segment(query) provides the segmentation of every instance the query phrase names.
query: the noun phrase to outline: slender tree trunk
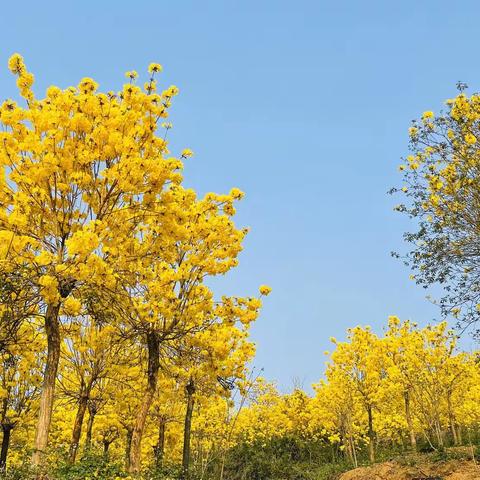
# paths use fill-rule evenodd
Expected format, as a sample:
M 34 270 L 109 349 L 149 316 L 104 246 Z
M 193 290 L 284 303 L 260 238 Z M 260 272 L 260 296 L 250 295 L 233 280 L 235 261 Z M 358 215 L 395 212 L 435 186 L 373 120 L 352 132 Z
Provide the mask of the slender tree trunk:
M 113 441 L 105 441 L 104 439 L 103 444 L 103 456 L 106 461 L 108 460 L 109 456 L 109 448 L 112 442 Z
M 462 427 L 459 423 L 459 425 L 457 425 L 457 432 L 459 445 L 462 445 L 463 443 Z
M 133 428 L 134 427 L 126 427 L 127 432 L 126 433 L 125 454 L 125 467 L 127 471 L 129 470 L 130 466 L 130 455 L 132 442 Z
M 159 468 L 162 466 L 164 453 L 165 438 L 166 426 L 166 419 L 163 415 L 160 418 L 158 434 L 158 439 L 157 444 L 154 449 L 156 466 Z
M 358 462 L 356 452 L 356 447 L 354 439 L 352 435 L 353 434 L 349 434 L 349 441 L 352 454 L 353 458 L 353 462 L 356 469 L 358 466 Z
M 450 423 L 451 433 L 452 431 L 453 442 L 455 446 L 459 445 L 459 442 L 457 433 L 456 429 L 455 424 L 452 420 Z
M 410 441 L 411 447 L 414 452 L 417 448 L 416 438 L 411 411 L 410 394 L 409 390 L 405 390 L 404 394 L 405 406 L 405 413 L 408 427 L 409 431 Z
M 158 335 L 154 332 L 149 332 L 147 335 L 148 359 L 148 376 L 147 387 L 137 413 L 134 427 L 132 437 L 130 455 L 129 473 L 139 473 L 141 466 L 141 442 L 145 426 L 147 416 L 156 392 L 160 364 L 159 361 L 159 349 L 160 345 Z
M 455 416 L 453 412 L 453 410 L 451 400 L 451 393 L 449 392 L 448 391 L 447 396 L 448 415 L 449 417 L 450 429 L 452 434 L 452 438 L 454 443 L 454 445 L 459 445 L 459 439 L 457 435 L 457 432 L 455 424 L 456 423 Z
M 437 443 L 440 448 L 444 448 L 443 434 L 439 419 L 436 416 L 434 425 L 435 429 L 435 433 L 437 438 Z
M 82 390 L 80 397 L 72 434 L 72 438 L 69 451 L 69 460 L 72 465 L 75 461 L 78 450 L 82 429 L 84 418 L 87 408 L 89 396 L 90 393 L 88 387 L 83 391 Z M 89 438 L 91 439 L 91 433 Z
M 189 476 L 190 450 L 191 428 L 192 419 L 194 404 L 195 383 L 191 377 L 185 388 L 187 396 L 187 405 L 185 417 L 184 430 L 184 441 L 183 445 L 182 466 L 182 480 L 188 480 Z
M 352 464 L 354 463 L 353 454 L 352 454 L 350 442 L 347 436 L 346 435 L 342 438 L 342 442 L 344 449 L 344 451 L 346 455 L 348 461 Z
M 372 407 L 368 406 L 367 410 L 368 416 L 368 431 L 369 443 L 368 447 L 369 451 L 369 458 L 371 463 L 375 463 L 375 449 L 374 445 L 375 437 L 373 426 L 373 420 Z
M 53 305 L 48 305 L 45 316 L 45 329 L 47 337 L 47 356 L 44 373 L 43 385 L 40 400 L 38 419 L 32 459 L 32 464 L 36 466 L 40 465 L 48 443 L 48 438 L 53 408 L 55 386 L 60 354 L 60 334 L 59 315 L 60 303 Z
M 347 428 L 344 421 L 342 416 L 341 420 L 340 421 L 340 431 L 341 443 L 343 444 L 344 448 L 344 455 L 346 455 L 348 461 L 353 464 L 353 454 L 352 454 L 350 446 L 347 432 Z
M 91 449 L 92 439 L 92 434 L 95 417 L 97 413 L 97 407 L 93 405 L 88 408 L 89 412 L 89 416 L 87 424 L 86 436 L 85 447 L 85 451 L 87 452 Z
M 356 447 L 354 438 L 352 432 L 351 424 L 351 420 L 349 416 L 347 416 L 346 423 L 347 421 L 346 427 L 349 440 L 350 447 L 352 454 L 354 467 L 357 468 L 358 464 L 356 452 Z
M 2 425 L 3 436 L 0 454 L 0 474 L 6 470 L 6 465 L 11 434 L 12 428 L 13 430 L 13 425 L 8 423 Z

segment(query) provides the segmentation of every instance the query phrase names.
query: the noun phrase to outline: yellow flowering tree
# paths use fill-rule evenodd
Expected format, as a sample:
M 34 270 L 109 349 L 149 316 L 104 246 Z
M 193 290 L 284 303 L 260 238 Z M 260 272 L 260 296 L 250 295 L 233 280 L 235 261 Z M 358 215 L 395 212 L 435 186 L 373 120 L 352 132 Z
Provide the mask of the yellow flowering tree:
M 478 320 L 480 310 L 478 254 L 478 237 L 480 190 L 478 186 L 480 180 L 478 166 L 480 159 L 480 95 L 476 94 L 469 96 L 464 92 L 465 85 L 459 83 L 460 93 L 455 98 L 447 100 L 445 110 L 436 115 L 430 111 L 425 112 L 419 120 L 414 121 L 410 131 L 410 153 L 400 167 L 403 177 L 403 185 L 391 191 L 399 191 L 406 200 L 395 208 L 416 220 L 417 224 L 412 231 L 404 234 L 411 247 L 405 258 L 406 263 L 412 268 L 414 281 L 425 288 L 436 283 L 446 288 L 439 302 L 443 314 L 456 316 L 462 323 L 462 328 L 466 328 Z
M 181 343 L 183 338 L 198 338 L 202 331 L 210 329 L 226 318 L 231 322 L 249 323 L 256 318 L 261 303 L 256 299 L 227 298 L 215 302 L 212 291 L 204 284 L 206 278 L 223 274 L 236 265 L 246 231 L 236 228 L 231 218 L 235 211 L 232 203 L 242 197 L 242 192 L 235 188 L 227 195 L 208 194 L 199 200 L 193 191 L 177 186 L 172 186 L 161 194 L 161 202 L 156 211 L 152 205 L 152 214 L 144 223 L 139 250 L 145 249 L 145 255 L 139 255 L 137 262 L 130 262 L 131 276 L 136 282 L 125 286 L 126 311 L 124 335 L 141 339 L 146 353 L 146 383 L 142 402 L 139 406 L 133 431 L 130 455 L 130 471 L 137 472 L 140 468 L 141 441 L 148 413 L 155 397 L 162 353 L 176 347 L 177 342 Z
M 139 240 L 142 225 L 166 187 L 180 182 L 181 160 L 168 156 L 167 142 L 156 134 L 157 122 L 167 116 L 167 109 L 178 90 L 174 86 L 157 94 L 154 76 L 157 66 L 151 66 L 151 77 L 143 89 L 130 82 L 119 92 L 99 93 L 97 84 L 90 78 L 84 78 L 77 87 L 62 89 L 52 86 L 47 90 L 45 98 L 37 99 L 32 91 L 33 76 L 26 68 L 21 55 L 15 54 L 9 59 L 9 68 L 16 75 L 20 94 L 26 101 L 25 108 L 8 99 L 0 108 L 0 121 L 2 125 L 0 156 L 0 237 L 8 246 L 2 269 L 8 273 L 27 268 L 30 289 L 38 293 L 40 309 L 44 316 L 48 347 L 40 404 L 33 462 L 38 465 L 47 446 L 61 342 L 61 321 L 62 309 L 78 314 L 92 291 L 98 297 L 113 297 L 127 262 L 137 256 L 136 246 Z
M 260 303 L 258 299 L 247 299 L 247 308 L 232 309 L 228 302 L 238 304 L 239 299 L 223 298 L 223 304 L 218 313 L 224 315 L 223 321 L 216 324 L 180 345 L 178 358 L 183 362 L 177 366 L 178 377 L 182 379 L 185 386 L 186 407 L 184 421 L 184 435 L 182 461 L 182 475 L 186 478 L 189 472 L 193 414 L 196 398 L 222 398 L 229 399 L 238 382 L 246 381 L 247 363 L 253 358 L 255 350 L 254 344 L 248 341 L 248 329 L 251 323 L 256 317 Z M 239 327 L 235 325 L 237 319 L 240 320 Z M 217 437 L 217 443 L 222 442 Z
M 37 399 L 40 390 L 41 370 L 43 364 L 42 351 L 44 347 L 44 338 L 38 333 L 38 329 L 34 322 L 24 322 L 19 328 L 18 334 L 19 340 L 7 350 L 0 352 L 0 424 L 3 434 L 0 456 L 0 473 L 5 470 L 12 431 L 20 424 L 24 422 L 26 417 L 31 411 L 34 403 Z
M 81 321 L 72 326 L 63 344 L 63 353 L 61 365 L 61 376 L 60 393 L 77 407 L 69 451 L 69 461 L 73 463 L 77 454 L 83 425 L 89 402 L 96 397 L 98 388 L 104 379 L 122 374 L 119 362 L 123 355 L 125 345 L 114 336 L 114 327 L 110 325 L 104 325 L 96 323 L 89 315 Z
M 379 338 L 368 328 L 356 327 L 348 330 L 348 338 L 346 342 L 340 342 L 332 338 L 336 348 L 331 357 L 331 361 L 326 371 L 327 380 L 331 377 L 342 377 L 351 390 L 358 403 L 363 407 L 367 417 L 368 444 L 370 461 L 375 461 L 374 445 L 376 436 L 374 414 L 381 401 L 381 388 L 384 382 L 383 367 L 384 355 Z

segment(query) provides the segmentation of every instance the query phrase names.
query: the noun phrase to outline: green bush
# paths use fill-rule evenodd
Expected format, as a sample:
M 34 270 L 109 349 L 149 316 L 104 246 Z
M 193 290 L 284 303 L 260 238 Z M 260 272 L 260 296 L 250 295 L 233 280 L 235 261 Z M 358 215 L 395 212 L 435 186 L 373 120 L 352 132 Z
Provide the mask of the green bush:
M 103 455 L 93 452 L 83 456 L 77 463 L 72 465 L 67 462 L 63 462 L 55 469 L 53 473 L 55 480 L 112 480 L 118 477 L 123 478 L 127 476 L 122 465 L 118 463 L 106 460 Z
M 230 480 L 330 480 L 336 477 L 338 473 L 352 468 L 343 459 L 339 452 L 334 452 L 330 446 L 326 446 L 322 441 L 307 443 L 297 438 L 277 438 L 266 443 L 242 444 L 235 447 L 227 454 L 224 478 Z M 335 455 L 337 462 L 332 463 L 332 455 Z M 219 477 L 212 474 L 213 479 Z

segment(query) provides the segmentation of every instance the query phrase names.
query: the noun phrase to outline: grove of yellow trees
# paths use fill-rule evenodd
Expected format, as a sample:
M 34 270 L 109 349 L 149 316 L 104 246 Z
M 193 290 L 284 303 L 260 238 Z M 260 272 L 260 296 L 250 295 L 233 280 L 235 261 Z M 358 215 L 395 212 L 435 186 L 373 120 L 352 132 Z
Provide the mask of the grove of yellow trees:
M 258 478 L 243 470 L 253 449 L 287 450 L 292 458 L 320 455 L 323 461 L 357 465 L 367 457 L 372 463 L 386 447 L 407 451 L 464 444 L 478 437 L 480 422 L 480 363 L 478 353 L 459 351 L 455 334 L 444 322 L 424 327 L 391 316 L 383 336 L 363 327 L 351 328 L 343 342 L 335 339 L 324 370 L 319 354 L 318 378 L 313 395 L 298 389 L 283 395 L 250 366 L 256 350 L 248 332 L 271 288 L 262 284 L 258 296 L 215 296 L 207 281 L 236 267 L 247 230 L 234 225 L 235 204 L 244 194 L 234 187 L 228 194 L 207 193 L 203 198 L 182 185 L 182 168 L 192 153 L 188 148 L 175 157 L 167 142 L 169 108 L 179 90 L 174 86 L 158 90 L 159 64 L 150 64 L 148 80 L 139 87 L 136 72 L 127 72 L 127 82 L 120 92 L 100 92 L 95 81 L 86 77 L 74 88 L 49 87 L 44 98 L 37 98 L 32 89 L 34 78 L 17 53 L 8 60 L 24 103 L 7 100 L 0 106 L 0 404 L 1 447 L 0 475 L 12 468 L 22 468 L 38 478 L 91 478 L 80 470 L 89 458 L 106 469 L 101 477 L 97 467 L 92 478 L 132 478 L 148 471 L 202 479 Z M 450 214 L 436 198 L 437 192 L 454 190 L 459 167 L 430 176 L 429 208 L 445 219 Z
M 345 341 L 341 342 L 331 338 L 335 348 L 329 354 L 324 378 L 314 386 L 315 395 L 311 396 L 296 388 L 291 394 L 281 395 L 270 385 L 256 385 L 259 394 L 251 405 L 240 412 L 237 428 L 239 437 L 246 442 L 265 442 L 274 438 L 287 437 L 333 447 L 333 454 L 345 456 L 352 465 L 358 465 L 357 454 L 367 451 L 371 461 L 375 460 L 375 451 L 394 444 L 400 449 L 416 451 L 419 442 L 436 450 L 448 445 L 461 445 L 477 434 L 480 424 L 480 362 L 477 352 L 467 353 L 456 350 L 457 338 L 445 322 L 421 328 L 409 321 L 402 322 L 393 316 L 388 319 L 388 326 L 383 336 L 375 335 L 369 327 L 356 327 L 349 330 Z
M 51 86 L 41 100 L 32 91 L 34 79 L 17 53 L 8 60 L 25 106 L 9 100 L 1 105 L 0 245 L 2 298 L 1 302 L 4 403 L 2 422 L 4 434 L 3 465 L 7 457 L 9 439 L 28 418 L 32 465 L 43 470 L 52 445 L 69 437 L 69 462 L 76 460 L 87 412 L 86 449 L 91 445 L 101 415 L 123 414 L 100 433 L 106 454 L 123 429 L 128 433 L 127 468 L 132 474 L 140 472 L 146 421 L 161 393 L 162 375 L 173 379 L 178 392 L 218 393 L 245 374 L 245 365 L 254 352 L 248 337 L 249 324 L 256 319 L 261 303 L 258 298 L 224 297 L 216 299 L 204 281 L 209 277 L 224 274 L 236 265 L 246 231 L 233 225 L 234 205 L 244 194 L 235 188 L 225 195 L 210 193 L 199 199 L 193 190 L 182 188 L 182 162 L 193 154 L 187 148 L 176 158 L 169 151 L 166 136 L 170 124 L 161 124 L 178 89 L 174 86 L 158 92 L 156 76 L 161 70 L 160 64 L 149 65 L 149 78 L 142 88 L 136 85 L 137 72 L 127 72 L 128 82 L 120 92 L 99 93 L 97 82 L 85 77 L 78 86 L 65 89 Z M 128 400 L 128 414 L 111 402 L 119 393 L 118 402 Z M 189 434 L 185 437 L 184 466 L 189 464 Z M 184 426 L 190 430 L 193 396 Z

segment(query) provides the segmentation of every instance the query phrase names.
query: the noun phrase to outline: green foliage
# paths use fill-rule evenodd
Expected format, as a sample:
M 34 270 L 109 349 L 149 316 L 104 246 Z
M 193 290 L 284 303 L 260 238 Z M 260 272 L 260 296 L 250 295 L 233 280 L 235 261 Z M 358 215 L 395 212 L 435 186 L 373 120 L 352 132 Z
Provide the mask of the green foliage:
M 339 454 L 320 442 L 307 442 L 299 438 L 289 437 L 285 438 L 275 438 L 266 443 L 257 443 L 253 445 L 241 444 L 231 450 L 227 456 L 225 478 L 232 480 L 240 479 L 257 480 L 331 480 L 339 473 L 351 468 L 341 457 L 332 462 L 332 455 Z
M 340 474 L 352 468 L 345 463 L 328 463 L 306 471 L 304 475 L 305 480 L 332 480 L 337 479 Z
M 113 462 L 107 460 L 103 455 L 93 452 L 82 457 L 79 462 L 72 465 L 66 462 L 63 463 L 55 470 L 54 475 L 55 480 L 84 480 L 88 479 L 95 480 L 112 480 L 117 477 L 124 478 L 128 476 L 124 472 L 123 465 Z
M 151 480 L 167 480 L 179 479 L 181 476 L 181 465 L 176 464 L 172 463 L 165 463 L 160 467 L 154 466 L 149 469 L 145 474 L 146 479 Z M 195 480 L 195 471 L 190 476 L 190 480 Z
M 247 444 L 238 445 L 227 453 L 223 480 L 337 480 L 341 473 L 354 468 L 338 451 L 334 452 L 331 448 L 320 442 L 309 442 L 296 438 L 277 438 L 267 443 Z M 74 465 L 69 465 L 66 461 L 50 469 L 48 480 L 118 480 L 122 479 L 149 480 L 179 480 L 181 476 L 181 465 L 166 463 L 160 468 L 153 466 L 137 477 L 128 476 L 121 464 L 112 460 L 108 461 L 100 453 L 94 452 L 83 457 Z M 472 459 L 472 452 L 477 455 L 478 447 L 473 446 L 453 447 L 421 453 L 400 453 L 396 445 L 379 449 L 378 462 L 392 461 L 399 465 L 411 467 L 417 467 L 422 465 Z M 22 466 L 9 469 L 5 476 L 0 477 L 3 480 L 35 480 L 35 472 L 26 461 Z M 189 480 L 220 480 L 220 459 L 217 459 L 206 472 L 201 473 L 192 466 Z M 358 452 L 359 466 L 369 465 L 367 450 Z
M 10 468 L 5 472 L 0 477 L 5 480 L 29 480 L 35 478 L 35 469 L 31 466 L 30 462 L 26 462 L 14 468 Z

